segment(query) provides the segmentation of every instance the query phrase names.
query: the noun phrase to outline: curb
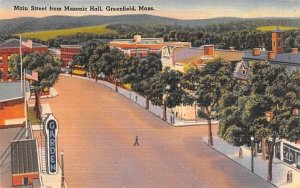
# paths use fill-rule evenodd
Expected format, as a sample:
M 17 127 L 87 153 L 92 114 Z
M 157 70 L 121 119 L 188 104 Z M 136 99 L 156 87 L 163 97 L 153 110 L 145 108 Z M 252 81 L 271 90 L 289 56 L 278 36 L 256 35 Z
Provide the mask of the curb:
M 208 146 L 209 147 L 216 151 L 220 154 L 224 156 L 229 159 L 243 168 L 247 170 L 253 174 L 257 177 L 272 185 L 277 188 L 280 188 L 278 187 L 274 184 L 273 183 L 268 181 L 263 178 L 250 170 L 244 166 L 240 164 L 226 155 L 221 152 L 215 148 L 209 145 L 209 144 L 202 140 L 202 142 Z

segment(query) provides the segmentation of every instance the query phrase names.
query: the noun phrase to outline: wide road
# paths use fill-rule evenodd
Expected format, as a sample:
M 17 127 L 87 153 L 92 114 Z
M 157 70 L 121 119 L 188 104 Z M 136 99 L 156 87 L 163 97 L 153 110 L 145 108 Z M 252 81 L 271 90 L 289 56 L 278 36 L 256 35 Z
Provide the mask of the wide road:
M 59 150 L 63 149 L 65 154 L 65 171 L 67 184 L 71 188 L 104 188 L 115 187 L 120 188 L 124 187 L 135 188 L 151 187 L 155 188 L 170 187 L 224 188 L 247 187 L 264 188 L 272 186 L 204 144 L 201 139 L 207 135 L 207 126 L 181 127 L 173 127 L 115 92 L 93 81 L 89 81 L 76 78 L 61 76 L 55 87 L 59 93 L 59 97 L 43 101 L 50 103 L 54 114 L 59 121 L 60 128 L 59 137 Z M 136 135 L 139 137 L 139 146 L 133 147 Z

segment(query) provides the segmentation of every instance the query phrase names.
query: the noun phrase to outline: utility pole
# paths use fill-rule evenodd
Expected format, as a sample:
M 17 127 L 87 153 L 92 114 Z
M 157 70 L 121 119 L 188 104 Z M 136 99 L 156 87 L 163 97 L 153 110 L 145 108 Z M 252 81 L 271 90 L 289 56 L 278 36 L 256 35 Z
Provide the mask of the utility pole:
M 61 184 L 61 188 L 65 188 L 65 183 L 64 168 L 64 152 L 62 149 L 61 154 L 61 169 L 62 173 Z

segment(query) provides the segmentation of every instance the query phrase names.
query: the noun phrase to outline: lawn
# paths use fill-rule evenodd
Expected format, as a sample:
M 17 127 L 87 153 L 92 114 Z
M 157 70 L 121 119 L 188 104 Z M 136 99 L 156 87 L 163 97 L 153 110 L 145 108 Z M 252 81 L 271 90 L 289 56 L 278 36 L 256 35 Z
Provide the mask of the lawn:
M 62 35 L 68 35 L 80 33 L 89 33 L 98 34 L 115 33 L 115 31 L 111 30 L 106 28 L 106 25 L 97 25 L 99 26 L 94 26 L 82 27 L 67 29 L 53 30 L 43 31 L 33 32 L 21 33 L 21 36 L 24 38 L 31 38 L 39 39 L 43 41 L 47 41 L 50 39 L 52 39 Z
M 277 26 L 260 26 L 262 27 L 258 27 L 255 29 L 262 31 L 272 31 L 277 29 Z M 296 30 L 300 29 L 299 27 L 293 27 L 283 26 L 279 26 L 279 29 L 284 31 L 291 30 Z
M 40 120 L 38 119 L 36 119 L 34 108 L 35 107 L 28 107 L 28 118 L 31 122 L 33 125 L 38 124 L 40 124 Z

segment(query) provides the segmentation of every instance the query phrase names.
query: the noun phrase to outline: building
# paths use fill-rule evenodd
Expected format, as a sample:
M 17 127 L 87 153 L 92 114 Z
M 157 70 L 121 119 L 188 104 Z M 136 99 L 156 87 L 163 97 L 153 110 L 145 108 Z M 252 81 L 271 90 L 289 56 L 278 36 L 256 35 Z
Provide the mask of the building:
M 12 179 L 12 186 L 23 186 L 32 185 L 35 183 L 39 184 L 37 183 L 40 181 L 33 181 L 35 180 L 39 180 L 39 166 L 37 146 L 37 139 L 26 139 L 22 140 L 12 141 L 11 144 L 11 157 Z
M 214 45 L 205 45 L 198 48 L 183 47 L 169 46 L 165 46 L 162 50 L 162 57 L 161 57 L 163 68 L 167 67 L 172 69 L 174 70 L 178 70 L 182 72 L 184 72 L 184 66 L 185 66 L 192 63 L 195 64 L 200 67 L 203 66 L 205 61 L 210 60 L 216 58 L 221 58 L 229 62 L 236 62 L 234 63 L 240 62 L 243 56 L 243 52 L 241 51 L 234 50 L 234 48 L 230 48 L 229 50 L 217 49 L 214 48 Z
M 109 43 L 110 47 L 113 47 L 121 49 L 124 53 L 126 57 L 136 56 L 140 58 L 147 56 L 149 54 L 154 54 L 161 55 L 161 51 L 164 46 L 176 46 L 187 47 L 191 47 L 191 43 L 189 42 L 164 42 L 164 38 L 144 38 L 143 39 L 141 35 L 135 35 L 133 39 L 116 39 L 112 41 Z
M 95 39 L 93 40 L 89 40 L 85 42 L 80 43 L 75 45 L 61 45 L 60 48 L 60 59 L 63 63 L 63 67 L 68 67 L 73 60 L 74 56 L 78 54 L 81 50 L 84 47 L 92 43 L 100 44 L 98 43 L 103 42 L 108 42 L 111 40 L 107 39 Z
M 21 91 L 21 83 L 19 82 L 0 82 L 0 129 L 14 127 L 20 126 L 24 126 L 25 119 L 25 115 L 24 104 L 25 106 L 24 96 Z M 29 85 L 26 81 L 26 100 L 28 100 L 30 95 L 29 89 Z
M 82 47 L 82 45 L 61 45 L 60 47 L 61 59 L 62 63 L 63 61 L 63 66 L 65 67 L 70 66 L 70 64 L 73 60 L 74 56 L 80 52 Z
M 162 62 L 163 68 L 169 68 L 173 70 L 177 70 L 183 72 L 184 72 L 184 67 L 191 64 L 195 64 L 199 67 L 204 66 L 205 61 L 210 60 L 216 58 L 221 58 L 229 62 L 240 62 L 243 56 L 243 52 L 235 50 L 231 47 L 229 50 L 217 49 L 214 48 L 214 45 L 204 45 L 203 47 L 197 48 L 184 47 L 168 46 L 163 47 L 162 50 L 161 60 Z M 170 110 L 175 114 L 178 119 L 189 121 L 193 121 L 198 120 L 197 114 L 198 108 L 195 103 L 191 106 L 178 106 Z
M 44 45 L 32 42 L 32 40 L 25 40 L 27 41 L 22 40 L 20 46 L 20 40 L 18 39 L 13 38 L 11 39 L 5 40 L 4 42 L 0 43 L 0 58 L 1 62 L 0 64 L 0 68 L 3 73 L 3 80 L 6 81 L 7 81 L 9 77 L 8 70 L 8 62 L 11 56 L 16 54 L 20 54 L 20 47 L 22 51 L 22 54 L 24 54 L 36 52 L 48 52 L 48 47 Z
M 294 72 L 292 71 L 300 70 L 300 53 L 298 53 L 298 48 L 292 48 L 291 52 L 289 53 L 284 53 L 284 32 L 278 29 L 272 32 L 272 51 L 268 51 L 264 49 L 256 48 L 255 48 L 251 50 L 245 50 L 244 53 L 243 60 L 237 65 L 235 73 L 235 76 L 240 79 L 247 79 L 248 75 L 249 66 L 251 61 L 266 61 L 273 65 L 278 66 L 284 66 L 289 73 Z

